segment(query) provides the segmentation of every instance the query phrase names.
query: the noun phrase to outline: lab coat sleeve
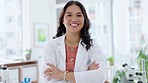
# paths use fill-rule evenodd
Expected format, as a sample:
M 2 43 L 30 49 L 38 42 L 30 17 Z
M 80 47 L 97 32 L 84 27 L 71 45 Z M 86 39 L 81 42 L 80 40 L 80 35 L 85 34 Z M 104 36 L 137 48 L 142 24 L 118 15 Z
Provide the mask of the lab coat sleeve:
M 99 64 L 99 68 L 96 70 L 82 71 L 78 72 L 74 72 L 74 76 L 75 76 L 76 83 L 104 83 L 104 82 L 106 78 L 107 68 L 106 64 L 107 65 L 106 61 L 106 57 L 105 56 L 100 49 L 98 45 L 95 45 L 94 47 L 90 49 L 91 61 L 91 63 L 95 61 L 95 62 Z
M 56 64 L 55 60 L 56 62 L 55 58 L 56 56 L 55 55 L 55 50 L 54 52 L 55 48 L 54 44 L 55 46 L 54 41 L 49 41 L 51 42 L 48 42 L 45 46 L 43 53 L 41 64 L 41 68 L 40 73 L 41 71 L 40 75 L 41 73 L 41 79 L 42 83 L 57 83 L 56 80 L 53 79 L 49 81 L 48 82 L 47 78 L 44 77 L 44 70 L 47 68 L 49 67 L 45 64 L 47 63 L 50 63 L 54 65 L 56 65 L 55 62 Z

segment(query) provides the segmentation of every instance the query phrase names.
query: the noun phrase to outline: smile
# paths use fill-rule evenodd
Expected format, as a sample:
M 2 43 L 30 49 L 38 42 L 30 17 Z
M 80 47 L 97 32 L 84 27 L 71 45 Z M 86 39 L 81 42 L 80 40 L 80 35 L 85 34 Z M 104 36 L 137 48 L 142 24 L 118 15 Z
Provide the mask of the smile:
M 69 24 L 74 27 L 75 27 L 79 25 L 80 24 Z

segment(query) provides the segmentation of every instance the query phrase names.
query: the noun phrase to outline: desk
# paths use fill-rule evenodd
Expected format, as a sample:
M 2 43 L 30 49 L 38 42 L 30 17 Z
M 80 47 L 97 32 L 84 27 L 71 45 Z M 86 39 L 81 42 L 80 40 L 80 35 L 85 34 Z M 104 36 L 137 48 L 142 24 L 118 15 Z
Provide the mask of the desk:
M 38 83 L 38 61 L 23 61 L 23 62 L 9 63 L 3 65 L 7 66 L 10 71 L 9 74 L 10 72 L 10 79 L 11 83 L 19 83 L 25 79 L 23 78 L 31 78 L 31 83 Z

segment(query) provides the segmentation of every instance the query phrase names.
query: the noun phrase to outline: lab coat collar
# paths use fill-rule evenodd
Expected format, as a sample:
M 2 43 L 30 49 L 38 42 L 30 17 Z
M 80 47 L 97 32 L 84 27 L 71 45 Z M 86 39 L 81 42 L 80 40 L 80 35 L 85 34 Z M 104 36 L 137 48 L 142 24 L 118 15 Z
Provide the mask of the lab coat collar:
M 79 46 L 77 52 L 76 60 L 75 65 L 75 69 L 73 70 L 78 71 L 86 55 L 86 51 L 85 46 L 82 45 L 81 42 L 79 42 Z
M 64 58 L 65 62 L 66 60 L 66 53 L 65 44 L 64 39 L 65 41 L 65 35 L 62 36 L 57 39 L 58 49 Z

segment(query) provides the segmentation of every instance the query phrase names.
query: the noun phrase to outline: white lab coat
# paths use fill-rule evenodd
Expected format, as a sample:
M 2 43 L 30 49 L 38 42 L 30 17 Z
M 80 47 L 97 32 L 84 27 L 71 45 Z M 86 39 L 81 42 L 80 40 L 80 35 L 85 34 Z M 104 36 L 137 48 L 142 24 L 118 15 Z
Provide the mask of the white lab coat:
M 106 76 L 107 69 L 106 64 L 106 58 L 102 53 L 102 52 L 99 47 L 96 43 L 93 43 L 93 46 L 87 51 L 86 52 L 85 45 L 83 47 L 79 42 L 76 59 L 74 71 L 74 75 L 75 77 L 76 83 L 104 83 Z M 46 63 L 50 63 L 54 65 L 60 69 L 64 71 L 65 71 L 66 67 L 66 59 L 65 44 L 64 42 L 65 36 L 66 35 L 59 37 L 48 42 L 46 46 L 45 47 L 41 64 L 41 74 L 42 82 L 45 83 L 66 83 L 63 81 L 59 81 L 55 79 L 53 79 L 49 81 L 45 78 L 43 73 L 44 71 L 47 67 Z M 97 70 L 93 70 L 87 71 L 91 63 L 95 61 L 97 63 L 99 63 L 99 68 Z

